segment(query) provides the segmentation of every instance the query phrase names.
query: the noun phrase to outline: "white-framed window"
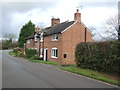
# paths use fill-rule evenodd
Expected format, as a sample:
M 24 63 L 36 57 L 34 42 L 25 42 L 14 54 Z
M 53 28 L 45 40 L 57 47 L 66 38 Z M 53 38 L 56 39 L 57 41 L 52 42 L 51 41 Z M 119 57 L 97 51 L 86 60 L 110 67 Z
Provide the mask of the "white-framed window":
M 37 34 L 35 34 L 34 36 L 34 40 L 36 43 L 37 39 Z
M 43 36 L 40 36 L 40 42 L 43 42 Z
M 56 48 L 52 48 L 51 53 L 51 57 L 53 58 L 57 58 L 58 56 L 58 49 Z
M 27 40 L 27 43 L 30 44 L 30 40 Z
M 58 41 L 58 34 L 54 34 L 53 36 L 52 34 L 52 41 Z

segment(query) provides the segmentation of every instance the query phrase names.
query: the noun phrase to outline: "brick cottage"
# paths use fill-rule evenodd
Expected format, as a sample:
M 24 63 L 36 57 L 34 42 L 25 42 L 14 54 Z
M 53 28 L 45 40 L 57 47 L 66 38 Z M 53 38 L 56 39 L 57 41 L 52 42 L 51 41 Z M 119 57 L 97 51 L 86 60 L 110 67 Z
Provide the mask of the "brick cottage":
M 45 61 L 51 61 L 56 62 L 62 64 L 76 64 L 75 59 L 75 49 L 77 44 L 81 42 L 92 42 L 92 35 L 90 31 L 88 29 L 81 21 L 81 12 L 80 14 L 78 8 L 76 12 L 74 15 L 74 21 L 67 21 L 60 23 L 60 19 L 58 18 L 52 18 L 51 21 L 51 26 L 46 28 L 43 30 L 42 30 L 38 27 L 36 27 L 36 29 L 34 33 L 27 38 L 26 37 L 26 41 L 25 48 L 35 49 L 37 50 L 37 54 Z

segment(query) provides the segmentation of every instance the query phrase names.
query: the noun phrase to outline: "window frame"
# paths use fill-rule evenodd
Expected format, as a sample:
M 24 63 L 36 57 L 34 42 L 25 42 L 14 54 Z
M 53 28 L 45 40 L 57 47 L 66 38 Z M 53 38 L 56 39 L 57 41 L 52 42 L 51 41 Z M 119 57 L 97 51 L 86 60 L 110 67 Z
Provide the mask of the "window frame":
M 53 34 L 52 37 L 52 41 L 58 41 L 58 34 Z
M 32 40 L 28 39 L 27 42 L 27 44 L 30 44 L 30 41 Z
M 35 34 L 34 37 L 34 42 L 37 42 L 37 34 Z
M 56 48 L 52 48 L 51 51 L 51 58 L 58 58 L 58 49 Z

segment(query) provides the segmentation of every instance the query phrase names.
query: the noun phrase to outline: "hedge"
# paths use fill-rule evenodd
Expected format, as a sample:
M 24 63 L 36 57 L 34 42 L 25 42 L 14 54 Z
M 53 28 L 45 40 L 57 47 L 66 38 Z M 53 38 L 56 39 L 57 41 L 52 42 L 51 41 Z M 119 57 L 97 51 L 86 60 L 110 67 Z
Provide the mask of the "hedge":
M 79 43 L 76 47 L 75 55 L 77 66 L 81 67 L 82 68 L 90 69 L 104 72 L 113 73 L 117 73 L 117 74 L 119 73 L 120 75 L 120 66 L 119 68 L 120 62 L 120 54 L 119 49 L 120 51 L 120 43 L 119 41 L 116 41 L 112 42 L 100 42 L 88 43 L 82 42 L 84 43 Z
M 35 49 L 26 49 L 26 55 L 29 59 L 30 58 L 38 53 L 36 51 Z

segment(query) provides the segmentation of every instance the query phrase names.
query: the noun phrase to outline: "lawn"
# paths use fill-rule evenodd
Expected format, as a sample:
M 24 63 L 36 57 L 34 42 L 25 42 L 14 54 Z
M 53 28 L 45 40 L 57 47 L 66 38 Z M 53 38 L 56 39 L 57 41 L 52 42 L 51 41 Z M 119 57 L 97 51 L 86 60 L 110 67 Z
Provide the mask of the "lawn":
M 61 67 L 60 69 L 68 71 L 74 73 L 85 76 L 95 79 L 99 80 L 112 84 L 119 86 L 120 86 L 120 78 L 119 80 L 117 75 L 115 76 L 110 75 L 103 73 L 92 70 L 86 69 L 82 69 L 78 67 L 72 66 L 68 66 L 70 67 Z

